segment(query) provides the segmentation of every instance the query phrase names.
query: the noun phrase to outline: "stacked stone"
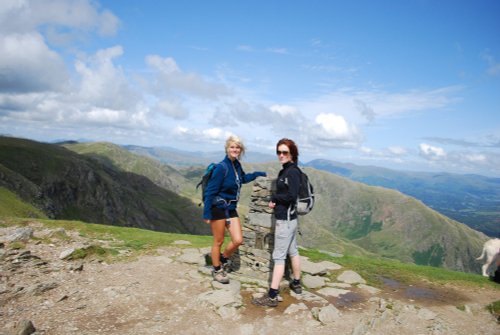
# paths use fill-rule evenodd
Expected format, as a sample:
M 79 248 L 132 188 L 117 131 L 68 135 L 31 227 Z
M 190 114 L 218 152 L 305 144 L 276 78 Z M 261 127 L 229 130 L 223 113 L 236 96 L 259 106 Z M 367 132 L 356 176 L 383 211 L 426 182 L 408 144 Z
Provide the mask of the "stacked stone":
M 272 269 L 272 254 L 274 238 L 274 223 L 273 210 L 268 207 L 269 200 L 275 187 L 275 180 L 267 178 L 258 178 L 254 183 L 250 199 L 249 213 L 243 224 L 243 235 L 244 243 L 240 248 L 240 259 L 241 265 L 263 274 L 268 274 Z

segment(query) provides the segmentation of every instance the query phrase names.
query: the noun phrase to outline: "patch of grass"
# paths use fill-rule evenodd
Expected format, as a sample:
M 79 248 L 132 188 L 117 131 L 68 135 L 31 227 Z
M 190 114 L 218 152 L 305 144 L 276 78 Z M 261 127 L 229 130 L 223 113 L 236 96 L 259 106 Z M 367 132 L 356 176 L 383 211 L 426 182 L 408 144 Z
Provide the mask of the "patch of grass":
M 56 239 L 64 241 L 70 241 L 72 238 L 65 233 L 64 231 L 58 230 L 56 231 L 50 235 L 50 239 Z
M 311 249 L 302 249 L 301 254 L 310 258 L 311 261 L 318 262 L 324 260 L 328 260 L 343 266 L 343 269 L 333 273 L 332 276 L 336 276 L 344 269 L 349 269 L 357 272 L 367 281 L 369 285 L 383 287 L 381 277 L 386 277 L 407 285 L 420 284 L 425 281 L 441 285 L 449 284 L 453 285 L 477 287 L 486 287 L 500 290 L 499 285 L 478 274 L 467 273 L 428 266 L 421 266 L 388 259 L 363 256 L 344 255 L 343 257 L 333 257 L 325 253 Z M 164 233 L 135 228 L 83 223 L 78 221 L 48 220 L 37 219 L 36 221 L 49 228 L 61 228 L 78 231 L 83 236 L 93 239 L 110 241 L 113 248 L 130 250 L 135 255 L 143 253 L 155 252 L 157 248 L 172 246 L 176 240 L 187 240 L 192 244 L 186 245 L 176 245 L 177 248 L 200 248 L 212 246 L 212 236 Z M 3 218 L 4 225 L 17 225 L 21 226 L 33 223 L 33 219 Z M 119 251 L 102 249 L 86 250 L 97 255 L 104 251 L 105 257 L 115 255 Z
M 496 320 L 500 322 L 500 300 L 497 301 L 493 302 L 487 306 L 487 308 L 490 312 L 491 313 L 498 319 Z
M 161 247 L 170 246 L 177 240 L 186 240 L 190 242 L 190 245 L 175 245 L 180 248 L 185 247 L 201 248 L 211 246 L 212 240 L 212 236 L 182 234 L 166 233 L 135 228 L 94 224 L 77 221 L 36 219 L 36 221 L 41 223 L 48 228 L 63 228 L 66 230 L 73 230 L 78 231 L 80 236 L 92 239 L 114 241 L 117 246 L 123 248 L 127 248 L 137 252 L 146 252 L 153 251 Z M 28 225 L 34 221 L 30 219 L 12 218 L 4 218 L 5 225 Z
M 76 249 L 68 258 L 68 259 L 73 260 L 82 259 L 93 256 L 98 259 L 105 259 L 110 257 L 111 256 L 115 256 L 119 253 L 118 252 L 112 249 L 104 248 L 100 246 L 94 245 L 92 245 L 84 248 Z
M 373 231 L 381 231 L 383 222 L 372 222 L 372 214 L 356 218 L 356 222 L 353 226 L 345 225 L 346 228 L 342 230 L 343 235 L 348 239 L 351 240 L 359 239 L 368 235 Z
M 422 265 L 441 266 L 443 262 L 444 256 L 444 249 L 439 244 L 433 244 L 428 250 L 420 252 L 416 251 L 412 254 L 412 256 L 416 264 Z
M 25 247 L 25 243 L 24 243 L 20 241 L 16 241 L 9 244 L 9 249 L 19 250 L 20 249 L 24 249 Z
M 46 215 L 40 210 L 36 208 L 32 205 L 27 203 L 22 200 L 15 194 L 4 187 L 0 187 L 0 199 L 2 199 L 0 202 L 0 217 L 25 217 L 42 218 L 46 218 Z
M 310 249 L 301 251 L 302 255 L 309 257 L 311 261 L 318 262 L 324 260 L 328 260 L 343 266 L 344 269 L 349 269 L 354 271 L 361 275 L 370 285 L 381 287 L 383 284 L 380 278 L 384 277 L 392 279 L 408 285 L 418 284 L 424 281 L 429 281 L 439 285 L 454 284 L 464 286 L 470 286 L 494 288 L 500 290 L 499 285 L 478 274 L 467 273 L 440 268 L 405 263 L 395 260 L 344 255 L 343 257 L 333 257 L 315 250 Z M 338 275 L 338 272 L 333 275 Z

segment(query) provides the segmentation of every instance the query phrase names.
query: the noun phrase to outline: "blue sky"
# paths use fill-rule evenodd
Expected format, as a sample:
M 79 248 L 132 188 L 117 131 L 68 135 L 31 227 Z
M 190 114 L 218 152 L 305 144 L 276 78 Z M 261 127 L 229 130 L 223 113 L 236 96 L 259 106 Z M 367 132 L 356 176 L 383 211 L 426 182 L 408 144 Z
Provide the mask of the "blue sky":
M 457 1 L 91 1 L 84 0 L 21 1 L 4 0 L 0 4 L 0 133 L 49 142 L 62 139 L 77 139 L 149 146 L 166 146 L 195 151 L 223 150 L 223 144 L 229 133 L 241 136 L 250 151 L 273 153 L 277 139 L 288 137 L 297 141 L 303 162 L 317 158 L 409 170 L 473 173 L 500 177 L 500 2 L 495 0 Z

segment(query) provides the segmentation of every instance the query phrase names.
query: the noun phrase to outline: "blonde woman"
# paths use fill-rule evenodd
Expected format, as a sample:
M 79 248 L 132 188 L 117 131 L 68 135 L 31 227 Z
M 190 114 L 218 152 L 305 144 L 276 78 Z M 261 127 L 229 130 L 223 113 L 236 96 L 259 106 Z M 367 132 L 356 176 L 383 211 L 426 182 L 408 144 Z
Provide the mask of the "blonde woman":
M 248 183 L 260 176 L 266 176 L 266 173 L 258 171 L 246 174 L 243 170 L 240 161 L 245 152 L 245 147 L 241 139 L 236 136 L 231 136 L 226 140 L 225 147 L 226 157 L 216 166 L 204 192 L 204 209 L 203 218 L 205 222 L 210 224 L 213 236 L 213 243 L 211 251 L 213 270 L 212 274 L 215 281 L 226 284 L 230 282 L 226 272 L 226 265 L 228 265 L 228 260 L 231 256 L 243 242 L 241 223 L 237 211 L 237 205 L 242 184 Z M 225 228 L 230 233 L 231 240 L 222 253 L 221 250 L 224 240 Z

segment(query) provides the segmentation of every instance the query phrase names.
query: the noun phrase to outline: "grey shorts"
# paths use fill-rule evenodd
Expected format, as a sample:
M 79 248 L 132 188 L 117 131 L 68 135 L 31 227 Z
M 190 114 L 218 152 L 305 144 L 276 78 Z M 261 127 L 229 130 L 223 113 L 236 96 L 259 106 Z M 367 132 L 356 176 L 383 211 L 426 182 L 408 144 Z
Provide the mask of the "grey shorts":
M 288 221 L 286 220 L 276 220 L 275 230 L 274 237 L 274 248 L 272 256 L 275 264 L 284 264 L 287 254 L 291 257 L 298 255 L 297 240 L 298 223 L 297 219 Z

